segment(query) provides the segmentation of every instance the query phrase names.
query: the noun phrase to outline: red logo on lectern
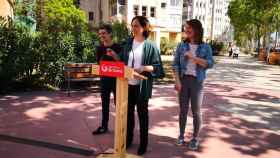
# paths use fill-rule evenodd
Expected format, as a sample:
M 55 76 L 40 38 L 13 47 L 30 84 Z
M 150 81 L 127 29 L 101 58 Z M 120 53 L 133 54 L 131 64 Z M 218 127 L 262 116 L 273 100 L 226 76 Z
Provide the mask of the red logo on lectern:
M 100 66 L 99 71 L 101 76 L 116 77 L 124 77 L 124 74 L 125 64 L 121 62 L 114 62 L 104 61 L 100 61 Z

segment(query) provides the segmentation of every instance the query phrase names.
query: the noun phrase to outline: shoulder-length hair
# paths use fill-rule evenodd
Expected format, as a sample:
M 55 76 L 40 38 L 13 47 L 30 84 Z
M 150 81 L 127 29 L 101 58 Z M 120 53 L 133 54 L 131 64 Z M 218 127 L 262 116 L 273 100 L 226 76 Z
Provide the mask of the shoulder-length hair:
M 149 20 L 144 16 L 136 16 L 132 19 L 131 24 L 132 26 L 132 22 L 135 20 L 137 20 L 141 26 L 144 30 L 143 35 L 146 40 L 149 36 L 151 31 L 150 28 L 151 30 L 151 28 Z
M 202 25 L 200 21 L 196 19 L 191 19 L 193 20 L 186 21 L 186 24 L 192 28 L 194 32 L 194 39 L 195 37 L 194 42 L 197 44 L 202 44 L 203 42 L 203 38 L 204 30 Z M 187 38 L 187 42 L 190 42 L 190 39 Z

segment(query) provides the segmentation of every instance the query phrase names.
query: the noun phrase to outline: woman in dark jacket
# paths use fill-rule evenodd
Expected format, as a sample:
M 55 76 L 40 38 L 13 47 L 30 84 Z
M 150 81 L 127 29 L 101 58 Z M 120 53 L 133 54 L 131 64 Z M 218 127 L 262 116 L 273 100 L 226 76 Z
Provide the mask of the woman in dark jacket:
M 140 130 L 140 144 L 138 150 L 138 155 L 142 155 L 146 152 L 148 143 L 148 128 L 149 124 L 148 109 L 148 102 L 151 97 L 152 93 L 152 89 L 153 79 L 157 77 L 163 77 L 164 75 L 160 54 L 158 49 L 152 42 L 147 39 L 149 35 L 150 31 L 149 32 L 150 27 L 149 22 L 147 18 L 143 16 L 137 16 L 132 19 L 131 25 L 133 37 L 125 42 L 121 55 L 119 57 L 127 66 L 133 68 L 137 72 L 143 75 L 148 78 L 145 80 L 137 79 L 133 79 L 129 80 L 128 106 L 127 127 L 127 148 L 131 147 L 133 140 L 133 134 L 135 123 L 134 115 L 135 107 L 136 105 L 139 120 Z

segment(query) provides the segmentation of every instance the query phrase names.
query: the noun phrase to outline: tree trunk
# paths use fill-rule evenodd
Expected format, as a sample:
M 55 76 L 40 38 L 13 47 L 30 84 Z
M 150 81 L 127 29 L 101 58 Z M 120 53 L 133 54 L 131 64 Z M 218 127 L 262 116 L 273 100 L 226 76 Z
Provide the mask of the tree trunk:
M 260 27 L 261 26 L 257 25 L 257 42 L 258 54 L 259 56 L 260 50 L 261 39 L 259 38 L 261 38 L 260 35 Z

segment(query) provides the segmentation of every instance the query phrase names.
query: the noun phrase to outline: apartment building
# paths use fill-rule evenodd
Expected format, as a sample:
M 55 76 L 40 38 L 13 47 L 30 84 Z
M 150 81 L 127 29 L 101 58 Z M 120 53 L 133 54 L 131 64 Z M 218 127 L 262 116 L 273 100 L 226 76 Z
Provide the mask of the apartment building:
M 221 40 L 221 39 L 230 41 L 232 37 L 231 35 L 232 31 L 232 27 L 230 25 L 230 20 L 228 16 L 227 15 L 228 7 L 230 0 L 184 0 L 183 3 L 183 21 L 185 21 L 191 19 L 197 19 L 201 21 L 204 28 L 204 38 L 212 40 L 216 39 L 217 40 Z
M 88 16 L 88 20 L 94 24 L 99 24 L 101 21 L 106 22 L 117 20 L 125 21 L 130 28 L 131 19 L 132 20 L 134 16 L 139 15 L 146 16 L 149 20 L 152 26 L 152 32 L 150 38 L 155 41 L 158 47 L 160 46 L 160 38 L 166 38 L 169 40 L 180 42 L 181 38 L 182 16 L 182 10 L 183 0 L 80 0 L 79 3 L 81 9 L 85 11 Z

